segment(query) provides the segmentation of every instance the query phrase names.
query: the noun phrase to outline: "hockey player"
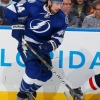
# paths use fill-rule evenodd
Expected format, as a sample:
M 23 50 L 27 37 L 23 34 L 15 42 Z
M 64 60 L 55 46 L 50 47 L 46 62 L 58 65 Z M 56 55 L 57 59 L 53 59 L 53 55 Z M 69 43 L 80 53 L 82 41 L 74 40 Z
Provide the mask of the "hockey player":
M 100 74 L 96 74 L 98 75 L 93 76 L 88 79 L 89 80 L 85 82 L 81 87 L 74 89 L 74 90 L 83 100 L 83 94 L 88 92 L 92 92 L 90 91 L 96 90 L 100 88 Z M 73 95 L 74 94 L 70 92 L 71 95 L 73 96 L 74 100 L 78 100 L 77 97 Z
M 59 9 L 64 6 L 63 5 L 62 0 L 48 0 L 48 3 L 46 4 L 42 3 L 44 2 L 33 0 L 29 0 L 22 4 L 17 3 L 13 5 L 8 6 L 5 12 L 5 15 L 9 22 L 10 23 L 12 24 L 12 36 L 18 40 L 19 41 L 18 50 L 26 66 L 24 75 L 21 82 L 20 89 L 20 90 L 17 95 L 17 100 L 34 100 L 34 97 L 36 97 L 36 90 L 37 90 L 48 80 L 52 77 L 52 73 L 38 58 L 30 49 L 26 47 L 22 41 L 22 36 L 28 43 L 28 44 L 32 46 L 37 52 L 46 62 L 52 66 L 51 61 L 49 54 L 49 52 L 50 52 L 57 49 L 61 44 L 64 37 L 65 30 L 67 27 L 67 21 L 65 14 Z M 20 17 L 24 17 L 27 16 L 25 23 L 25 26 L 23 25 L 19 25 L 18 22 L 18 18 Z M 20 30 L 22 29 L 23 31 Z M 25 27 L 25 31 L 24 28 Z

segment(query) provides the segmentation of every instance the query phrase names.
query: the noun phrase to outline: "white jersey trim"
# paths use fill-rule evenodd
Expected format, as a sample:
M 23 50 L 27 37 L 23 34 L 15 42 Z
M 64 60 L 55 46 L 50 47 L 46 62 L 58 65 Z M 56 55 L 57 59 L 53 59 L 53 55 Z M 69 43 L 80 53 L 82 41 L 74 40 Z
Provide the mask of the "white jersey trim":
M 35 40 L 29 37 L 25 36 L 24 35 L 24 39 L 27 41 L 37 44 L 42 44 L 42 43 Z
M 35 79 L 35 82 L 33 82 L 37 85 L 41 86 L 46 82 L 44 82 L 40 80 Z
M 23 79 L 27 84 L 31 84 L 35 83 L 37 85 L 41 86 L 46 82 L 40 81 L 42 80 L 33 79 L 27 76 L 26 72 L 23 77 Z
M 15 13 L 17 13 L 15 8 L 13 4 L 11 4 L 11 5 L 7 7 L 9 9 Z
M 23 80 L 28 84 L 33 84 L 35 80 L 36 79 L 33 79 L 27 76 L 26 73 L 25 73 L 23 77 Z
M 63 40 L 63 38 L 59 37 L 54 37 L 52 38 L 58 39 L 61 44 Z

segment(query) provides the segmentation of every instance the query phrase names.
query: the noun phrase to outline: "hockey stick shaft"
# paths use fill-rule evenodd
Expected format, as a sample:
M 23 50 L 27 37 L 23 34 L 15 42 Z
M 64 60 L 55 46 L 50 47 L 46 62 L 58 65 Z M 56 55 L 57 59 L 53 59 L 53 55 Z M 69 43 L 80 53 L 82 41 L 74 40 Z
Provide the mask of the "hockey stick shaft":
M 79 100 L 81 100 L 81 98 L 75 93 L 73 89 L 71 89 L 71 87 L 67 84 L 66 83 L 66 82 L 62 80 L 62 78 L 52 69 L 52 65 L 51 67 L 44 59 L 43 61 L 43 58 L 31 47 L 23 38 L 22 41 L 34 54 L 47 66 L 49 70 L 51 70 L 54 75 L 55 73 L 55 75 L 67 88 L 75 94 L 75 97 L 76 95 Z

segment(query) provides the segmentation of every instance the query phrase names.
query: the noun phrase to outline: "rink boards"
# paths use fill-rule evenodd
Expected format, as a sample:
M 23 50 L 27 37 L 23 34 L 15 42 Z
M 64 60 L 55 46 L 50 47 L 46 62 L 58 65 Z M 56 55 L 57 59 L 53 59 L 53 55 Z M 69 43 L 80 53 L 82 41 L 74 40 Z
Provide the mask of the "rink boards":
M 66 31 L 62 45 L 55 51 L 50 53 L 52 59 L 53 65 L 54 70 L 73 88 L 80 86 L 86 81 L 88 80 L 88 78 L 96 74 L 100 73 L 100 32 L 99 34 L 100 30 L 98 29 L 78 29 L 68 28 Z M 1 27 L 0 32 L 0 92 L 0 100 L 15 100 L 16 94 L 15 96 L 16 93 L 19 89 L 20 82 L 24 72 L 25 67 L 19 53 L 18 52 L 16 48 L 17 48 L 18 42 L 14 39 L 11 36 L 11 28 L 9 27 Z M 68 91 L 68 90 L 54 75 L 43 87 L 38 90 L 38 96 L 36 100 L 67 100 L 63 93 L 65 91 L 69 92 Z M 95 94 L 100 92 L 100 90 L 93 92 L 85 95 L 85 100 L 93 100 L 97 98 L 100 98 L 100 96 Z M 44 94 L 42 93 L 43 91 L 44 93 Z

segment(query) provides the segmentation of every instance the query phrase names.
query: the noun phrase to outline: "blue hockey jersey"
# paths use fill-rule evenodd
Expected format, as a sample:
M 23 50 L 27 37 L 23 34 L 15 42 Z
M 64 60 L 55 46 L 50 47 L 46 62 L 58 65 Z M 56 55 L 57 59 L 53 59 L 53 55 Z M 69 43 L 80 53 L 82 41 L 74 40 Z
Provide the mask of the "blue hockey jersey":
M 46 10 L 46 6 L 43 2 L 39 1 L 31 0 L 29 1 L 27 1 L 22 4 L 17 3 L 12 5 L 8 6 L 6 10 L 5 15 L 9 22 L 12 24 L 16 22 L 17 22 L 19 17 L 23 17 L 28 16 L 27 21 L 26 19 L 25 27 L 24 38 L 31 46 L 36 47 L 43 43 L 47 41 L 51 41 L 55 42 L 55 43 L 57 47 L 61 44 L 64 37 L 65 30 L 67 27 L 67 19 L 65 15 L 62 11 L 59 11 L 56 15 L 52 14 Z

